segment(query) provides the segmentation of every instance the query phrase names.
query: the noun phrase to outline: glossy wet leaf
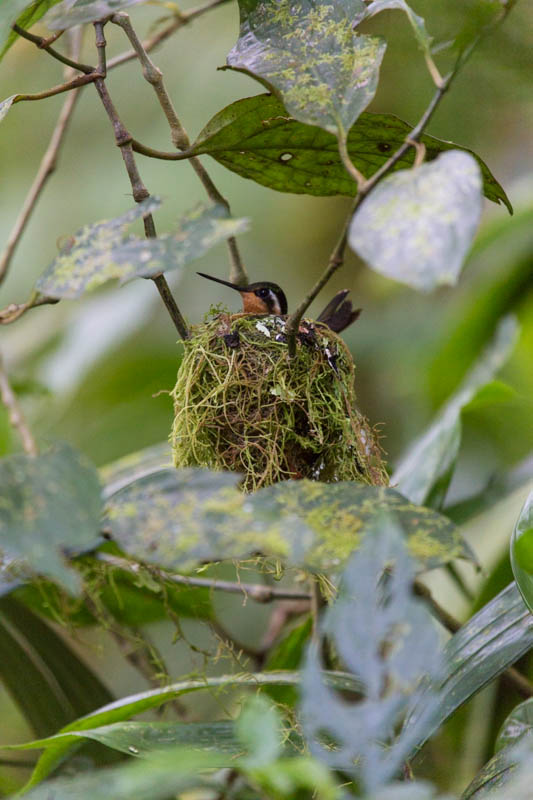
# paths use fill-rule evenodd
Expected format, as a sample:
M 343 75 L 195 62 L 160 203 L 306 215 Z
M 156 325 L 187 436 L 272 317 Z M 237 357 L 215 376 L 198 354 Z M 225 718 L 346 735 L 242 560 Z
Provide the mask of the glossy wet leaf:
M 413 443 L 399 464 L 391 479 L 393 485 L 414 503 L 429 504 L 439 507 L 444 500 L 460 446 L 461 434 L 461 415 L 463 408 L 473 401 L 478 391 L 491 382 L 495 374 L 503 365 L 509 356 L 516 342 L 518 331 L 517 323 L 514 317 L 505 317 L 499 324 L 492 341 L 464 379 L 456 393 L 452 396 L 425 433 Z
M 512 755 L 508 750 L 504 750 L 495 754 L 483 767 L 477 774 L 461 795 L 461 800 L 479 800 L 480 798 L 493 797 L 492 792 L 497 789 L 504 786 L 508 783 L 509 779 L 516 767 L 516 762 L 513 760 Z M 508 800 L 513 800 L 513 795 L 507 795 Z
M 386 46 L 380 37 L 357 34 L 353 29 L 354 23 L 364 16 L 366 8 L 362 0 L 304 0 L 298 4 L 285 0 L 240 0 L 240 35 L 227 60 L 230 67 L 244 71 L 265 83 L 280 95 L 289 114 L 302 122 L 318 126 L 334 134 L 345 135 L 360 114 L 372 100 L 377 87 L 379 70 Z
M 50 30 L 58 30 L 67 29 L 76 25 L 93 22 L 106 17 L 135 5 L 146 2 L 146 0 L 64 0 L 46 15 L 44 21 Z
M 27 30 L 42 18 L 45 13 L 53 6 L 57 4 L 60 0 L 23 0 L 22 4 L 17 4 L 11 0 L 4 5 L 14 7 L 18 5 L 26 6 L 17 18 L 12 18 L 20 28 Z M 0 16 L 0 59 L 4 56 L 7 51 L 20 36 L 12 30 L 5 39 L 5 33 Z
M 241 559 L 257 553 L 277 557 L 290 564 L 322 571 L 339 568 L 358 546 L 365 526 L 385 511 L 393 513 L 405 532 L 411 552 L 424 568 L 431 568 L 456 558 L 473 556 L 453 524 L 433 510 L 412 505 L 394 490 L 348 482 L 326 484 L 305 480 L 295 482 L 287 481 L 246 496 L 236 488 L 239 476 L 229 473 L 190 469 L 169 469 L 147 475 L 124 487 L 108 499 L 104 525 L 124 551 L 135 558 L 172 569 L 189 570 L 201 563 L 226 559 Z
M 446 674 L 438 688 L 442 693 L 435 718 L 425 729 L 419 741 L 419 747 L 464 703 L 516 661 L 533 646 L 533 617 L 526 607 L 514 582 L 486 605 L 456 632 L 445 645 L 444 652 L 448 666 Z M 405 725 L 416 723 L 425 712 L 425 699 L 423 695 L 419 704 Z
M 46 778 L 57 765 L 68 753 L 79 744 L 79 738 L 83 731 L 128 720 L 132 717 L 163 705 L 185 694 L 196 691 L 214 689 L 219 693 L 224 687 L 247 686 L 255 690 L 259 687 L 275 685 L 298 687 L 302 678 L 298 671 L 275 672 L 227 676 L 207 677 L 183 681 L 122 698 L 66 726 L 55 736 L 15 745 L 5 746 L 1 749 L 18 750 L 45 749 L 38 761 L 26 788 L 33 786 Z M 324 677 L 327 683 L 342 691 L 358 692 L 360 685 L 354 677 L 345 673 L 335 672 L 325 672 Z
M 35 572 L 57 581 L 69 591 L 76 593 L 81 589 L 78 574 L 68 567 L 64 555 L 65 549 L 81 551 L 93 545 L 98 539 L 101 507 L 100 486 L 95 468 L 79 453 L 66 444 L 59 444 L 34 459 L 24 454 L 11 455 L 0 461 L 0 550 L 9 558 L 20 559 Z
M 417 742 L 421 731 L 431 722 L 438 701 L 436 686 L 444 670 L 438 632 L 426 607 L 413 593 L 414 564 L 407 554 L 402 532 L 384 515 L 366 536 L 359 551 L 352 556 L 342 578 L 340 595 L 326 614 L 323 631 L 334 643 L 335 649 L 343 663 L 363 684 L 363 698 L 356 702 L 348 702 L 325 685 L 322 679 L 320 649 L 316 642 L 310 647 L 303 673 L 301 711 L 303 731 L 312 754 L 332 768 L 341 770 L 355 779 L 358 786 L 370 794 L 385 785 L 395 777 Z M 396 738 L 397 726 L 403 715 L 419 701 L 424 694 L 424 712 L 415 725 L 406 729 Z
M 226 107 L 216 114 L 200 133 L 191 150 L 193 154 L 209 154 L 225 167 L 244 177 L 278 191 L 323 196 L 336 195 L 355 195 L 357 187 L 346 171 L 339 156 L 337 140 L 334 135 L 318 127 L 300 122 L 288 114 L 283 104 L 276 96 L 264 94 L 239 100 Z M 413 128 L 394 115 L 363 112 L 348 133 L 347 146 L 351 160 L 367 179 L 381 167 L 402 144 Z M 432 161 L 442 152 L 453 149 L 469 153 L 476 159 L 483 175 L 483 190 L 487 198 L 497 203 L 503 203 L 512 211 L 508 198 L 484 162 L 474 153 L 453 143 L 440 140 L 428 135 L 422 135 L 421 140 L 426 149 L 426 161 Z M 411 147 L 393 169 L 398 170 L 412 165 L 416 153 Z
M 382 11 L 391 10 L 402 10 L 406 15 L 412 28 L 416 38 L 422 50 L 429 53 L 432 39 L 426 29 L 424 19 L 415 13 L 407 3 L 403 0 L 374 0 L 368 7 L 366 19 Z
M 525 602 L 531 611 L 533 607 L 533 491 L 528 497 L 521 511 L 513 532 L 510 549 L 511 564 L 515 580 Z
M 433 162 L 408 170 L 401 170 L 383 179 L 354 214 L 349 231 L 349 245 L 374 271 L 423 291 L 429 291 L 441 285 L 454 285 L 457 281 L 465 258 L 479 223 L 482 205 L 482 182 L 480 170 L 475 159 L 464 151 L 452 150 L 442 154 Z
M 200 257 L 212 247 L 222 241 L 247 229 L 247 221 L 230 219 L 226 210 L 222 205 L 196 209 L 182 218 L 177 232 L 149 239 L 127 234 L 127 229 L 135 220 L 152 212 L 161 203 L 155 198 L 149 198 L 119 217 L 88 225 L 77 232 L 61 251 L 37 282 L 35 288 L 46 296 L 72 299 L 96 288 L 111 279 L 118 279 L 122 282 L 138 277 L 152 277 L 162 272 L 181 269 L 189 262 Z

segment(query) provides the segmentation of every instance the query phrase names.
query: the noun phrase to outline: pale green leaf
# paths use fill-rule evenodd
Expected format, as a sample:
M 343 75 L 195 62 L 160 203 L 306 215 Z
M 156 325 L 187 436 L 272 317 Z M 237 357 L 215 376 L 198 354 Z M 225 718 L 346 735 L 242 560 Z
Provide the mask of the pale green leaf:
M 279 93 L 290 115 L 303 122 L 321 127 L 335 134 L 344 136 L 360 114 L 372 100 L 377 87 L 379 71 L 386 45 L 380 37 L 356 34 L 353 24 L 364 16 L 366 8 L 362 0 L 305 0 L 296 4 L 286 0 L 240 0 L 241 23 L 239 40 L 228 56 L 229 66 L 246 72 L 256 77 Z
M 30 2 L 26 0 L 26 7 L 14 22 L 20 27 L 26 30 L 39 21 L 48 10 L 53 6 L 57 4 L 60 0 L 34 0 Z M 0 33 L 0 61 L 19 36 L 16 32 L 11 31 L 5 42 Z M 8 0 L 11 6 L 15 5 L 12 0 Z
M 533 607 L 533 491 L 528 497 L 521 511 L 512 534 L 510 550 L 511 564 L 515 580 L 525 602 L 531 611 Z
M 147 0 L 63 0 L 45 16 L 44 21 L 50 30 L 58 30 L 67 29 L 76 25 L 93 22 L 102 19 L 132 6 L 147 2 Z
M 377 272 L 420 290 L 429 291 L 441 285 L 452 285 L 456 283 L 479 222 L 482 203 L 482 185 L 480 169 L 474 158 L 465 152 L 452 150 L 442 154 L 433 162 L 412 169 L 399 171 L 382 180 L 355 213 L 350 226 L 349 241 L 351 248 Z
M 368 6 L 367 15 L 368 18 L 382 11 L 395 9 L 403 11 L 406 15 L 413 29 L 416 38 L 422 50 L 429 52 L 432 39 L 429 35 L 426 29 L 424 19 L 415 13 L 407 3 L 403 0 L 375 0 Z

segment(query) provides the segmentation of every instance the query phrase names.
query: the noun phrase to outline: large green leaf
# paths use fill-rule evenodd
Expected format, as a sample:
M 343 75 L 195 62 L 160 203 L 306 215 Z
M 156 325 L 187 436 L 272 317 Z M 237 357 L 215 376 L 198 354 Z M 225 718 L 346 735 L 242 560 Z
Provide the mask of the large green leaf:
M 356 34 L 353 25 L 365 15 L 366 8 L 362 0 L 304 0 L 299 3 L 292 3 L 288 0 L 240 0 L 240 35 L 237 43 L 228 56 L 228 66 L 247 72 L 273 88 L 281 97 L 289 113 L 300 121 L 323 128 L 334 134 L 344 137 L 359 115 L 373 99 L 379 78 L 379 70 L 386 46 L 384 41 L 379 37 Z
M 83 663 L 54 630 L 36 615 L 12 598 L 3 598 L 0 602 L 0 635 L 4 641 L 1 648 L 0 673 L 3 681 L 38 736 L 46 736 L 80 715 L 89 712 L 98 706 L 112 700 L 111 694 L 87 665 Z M 7 646 L 9 638 L 12 642 Z
M 3 749 L 23 750 L 32 749 L 44 749 L 26 788 L 33 786 L 46 778 L 68 752 L 78 745 L 81 732 L 125 720 L 171 701 L 180 696 L 194 691 L 245 686 L 255 690 L 262 686 L 278 685 L 283 686 L 298 686 L 301 681 L 301 674 L 295 671 L 226 676 L 208 677 L 183 681 L 122 698 L 66 726 L 57 735 L 19 745 L 3 746 Z M 359 692 L 361 686 L 357 679 L 345 673 L 335 672 L 324 672 L 324 679 L 330 685 L 341 691 Z
M 34 571 L 56 580 L 71 592 L 76 593 L 80 590 L 79 576 L 67 566 L 64 556 L 65 549 L 81 551 L 93 545 L 98 539 L 101 507 L 100 486 L 96 470 L 84 457 L 65 444 L 58 444 L 39 457 L 33 458 L 23 454 L 11 455 L 0 461 L 0 549 L 8 559 L 21 559 Z
M 435 716 L 420 737 L 419 747 L 436 731 L 439 726 L 447 719 L 466 701 L 515 662 L 533 646 L 533 617 L 525 605 L 514 582 L 476 614 L 451 637 L 443 650 L 448 668 L 445 677 L 439 686 L 441 696 Z M 425 713 L 425 699 L 423 695 L 419 704 L 405 725 L 416 723 Z
M 499 324 L 492 341 L 464 379 L 457 391 L 451 398 L 425 433 L 413 443 L 399 464 L 391 479 L 391 484 L 396 486 L 411 502 L 440 506 L 444 500 L 458 452 L 461 438 L 461 415 L 463 408 L 469 404 L 480 389 L 493 379 L 494 375 L 506 361 L 512 350 L 517 338 L 517 324 L 514 317 L 505 317 Z
M 45 13 L 53 6 L 57 4 L 60 0 L 29 0 L 22 4 L 27 6 L 17 18 L 12 20 L 20 27 L 24 29 L 28 29 L 42 18 Z M 0 60 L 20 35 L 12 30 L 4 41 L 4 32 L 0 26 Z M 5 3 L 6 6 L 11 5 L 12 7 L 17 5 L 13 0 L 9 0 L 9 3 Z
M 350 247 L 377 272 L 420 290 L 429 291 L 440 285 L 452 285 L 456 283 L 479 222 L 482 205 L 482 183 L 480 170 L 475 159 L 464 151 L 452 150 L 440 155 L 434 162 L 394 173 L 379 183 L 354 214 L 349 231 Z
M 197 469 L 169 469 L 146 475 L 124 487 L 108 499 L 104 525 L 123 550 L 138 559 L 172 569 L 189 570 L 203 562 L 246 557 L 255 553 L 281 558 L 291 564 L 321 571 L 337 569 L 358 546 L 364 527 L 385 511 L 393 514 L 403 528 L 411 552 L 425 568 L 432 568 L 458 557 L 471 557 L 471 553 L 450 521 L 432 510 L 413 505 L 392 489 L 362 485 L 354 482 L 323 483 L 305 480 L 283 482 L 246 496 L 235 488 L 239 475 Z
M 182 218 L 177 233 L 148 239 L 126 234 L 126 230 L 135 220 L 150 213 L 160 205 L 156 198 L 148 198 L 118 218 L 88 225 L 78 231 L 49 266 L 35 284 L 36 290 L 50 297 L 65 298 L 76 298 L 113 278 L 122 282 L 138 277 L 153 277 L 162 272 L 183 268 L 189 262 L 200 257 L 218 243 L 245 230 L 248 223 L 243 219 L 238 220 L 230 219 L 224 206 L 218 205 L 203 209 L 198 208 Z
M 63 30 L 80 24 L 89 23 L 107 17 L 124 9 L 148 1 L 146 0 L 63 0 L 60 4 L 46 15 L 44 21 L 51 30 Z
M 530 610 L 533 609 L 533 491 L 528 497 L 521 511 L 512 535 L 510 551 L 512 569 L 518 587 L 526 604 Z
M 363 700 L 347 702 L 324 684 L 321 669 L 320 646 L 316 641 L 309 650 L 303 673 L 301 710 L 303 731 L 312 754 L 329 766 L 353 777 L 357 785 L 371 795 L 392 780 L 417 744 L 420 735 L 432 719 L 438 700 L 436 687 L 445 668 L 438 635 L 429 612 L 421 601 L 413 595 L 414 564 L 407 553 L 402 532 L 384 515 L 365 538 L 360 549 L 351 559 L 343 575 L 340 595 L 326 615 L 323 629 L 344 664 L 364 684 Z M 424 710 L 415 723 L 396 736 L 399 719 L 424 696 Z
M 340 159 L 336 137 L 321 128 L 303 123 L 290 116 L 281 101 L 275 95 L 264 94 L 237 101 L 219 111 L 202 130 L 191 149 L 192 154 L 209 154 L 225 167 L 242 176 L 279 191 L 324 196 L 339 194 L 344 195 L 355 195 L 357 187 L 346 171 Z M 401 146 L 412 130 L 411 126 L 394 115 L 363 112 L 348 134 L 347 147 L 351 159 L 359 171 L 368 178 L 382 166 L 392 154 Z M 483 175 L 483 189 L 486 197 L 494 202 L 503 203 L 512 211 L 510 203 L 501 185 L 497 182 L 485 163 L 474 153 L 453 143 L 440 140 L 424 134 L 420 140 L 426 148 L 426 160 L 431 161 L 442 152 L 453 149 L 469 153 L 476 159 Z M 411 166 L 415 156 L 414 148 L 410 148 L 395 166 L 395 170 Z

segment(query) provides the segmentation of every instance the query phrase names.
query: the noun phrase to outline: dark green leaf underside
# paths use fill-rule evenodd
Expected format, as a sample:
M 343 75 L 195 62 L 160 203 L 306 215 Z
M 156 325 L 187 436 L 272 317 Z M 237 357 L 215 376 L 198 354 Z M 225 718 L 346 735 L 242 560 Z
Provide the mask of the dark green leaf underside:
M 339 157 L 336 136 L 318 127 L 304 124 L 291 117 L 279 99 L 272 95 L 264 94 L 236 101 L 216 114 L 201 132 L 192 148 L 194 154 L 206 153 L 237 174 L 278 191 L 323 196 L 339 194 L 353 197 L 356 193 L 356 185 L 346 172 Z M 364 112 L 348 133 L 348 150 L 355 166 L 368 178 L 380 168 L 402 143 L 412 130 L 412 126 L 393 115 Z M 512 214 L 512 208 L 507 196 L 486 165 L 476 154 L 455 144 L 424 135 L 420 138 L 426 149 L 426 161 L 433 161 L 440 153 L 453 149 L 470 153 L 477 161 L 482 173 L 484 194 L 488 199 L 505 205 Z M 395 166 L 394 171 L 412 166 L 415 153 L 411 147 Z

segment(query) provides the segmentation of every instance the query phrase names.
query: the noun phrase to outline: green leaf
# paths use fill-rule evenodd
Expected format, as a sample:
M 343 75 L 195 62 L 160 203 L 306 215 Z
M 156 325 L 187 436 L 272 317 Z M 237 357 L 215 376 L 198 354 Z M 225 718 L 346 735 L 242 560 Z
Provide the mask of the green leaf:
M 528 497 L 521 511 L 512 535 L 510 550 L 511 564 L 515 580 L 525 602 L 531 611 L 533 607 L 533 491 Z
M 100 476 L 103 486 L 102 495 L 104 500 L 131 483 L 140 478 L 168 468 L 172 466 L 172 454 L 170 444 L 166 441 L 127 455 L 110 464 L 103 467 L 99 470 Z
M 511 753 L 506 749 L 494 755 L 477 774 L 461 795 L 461 800 L 478 800 L 484 797 L 493 797 L 492 791 L 507 784 L 516 767 L 516 762 L 513 761 Z M 507 800 L 514 800 L 514 795 L 506 794 Z
M 243 747 L 248 752 L 243 761 L 248 768 L 263 767 L 274 761 L 281 755 L 283 726 L 281 718 L 276 709 L 269 701 L 260 695 L 256 695 L 248 700 L 237 721 L 236 728 L 237 735 Z
M 26 0 L 25 6 L 27 6 L 16 20 L 16 24 L 25 30 L 28 29 L 41 19 L 46 12 L 53 6 L 57 4 L 60 0 L 32 0 Z M 0 32 L 0 61 L 19 36 L 16 32 L 11 31 L 5 42 Z M 13 0 L 8 1 L 13 5 Z
M 343 137 L 373 98 L 378 84 L 379 70 L 386 46 L 382 38 L 357 34 L 353 29 L 354 23 L 364 16 L 366 8 L 361 0 L 306 0 L 296 4 L 286 0 L 240 0 L 240 34 L 237 43 L 228 56 L 228 65 L 256 77 L 279 94 L 290 114 L 302 122 L 317 126 Z
M 495 753 L 509 747 L 515 745 L 525 736 L 530 736 L 533 732 L 533 698 L 529 698 L 515 707 L 505 720 L 502 725 L 495 742 Z
M 63 0 L 59 5 L 47 14 L 44 21 L 50 30 L 58 30 L 67 29 L 76 25 L 93 22 L 97 20 L 105 18 L 126 8 L 146 2 L 146 0 Z
M 10 38 L 12 32 L 11 27 L 17 20 L 20 14 L 32 4 L 32 0 L 8 0 L 8 2 L 3 2 L 0 6 L 0 47 L 5 48 L 6 41 Z M 3 55 L 4 49 L 1 50 Z
M 77 746 L 81 732 L 129 719 L 148 710 L 157 708 L 187 693 L 212 688 L 230 688 L 236 686 L 246 686 L 256 690 L 260 687 L 273 685 L 298 686 L 301 680 L 300 673 L 294 671 L 208 677 L 183 681 L 122 698 L 66 726 L 54 736 L 18 745 L 2 745 L 0 749 L 16 750 L 45 749 L 41 756 L 27 785 L 26 789 L 44 780 L 73 747 Z M 345 673 L 335 672 L 325 672 L 324 677 L 327 682 L 339 690 L 357 692 L 361 686 L 354 677 Z
M 442 154 L 432 163 L 394 173 L 380 182 L 355 213 L 350 225 L 349 240 L 351 248 L 377 272 L 420 290 L 429 291 L 441 285 L 453 285 L 457 282 L 462 266 L 478 225 L 482 207 L 481 176 L 476 160 L 466 152 L 452 150 Z
M 485 408 L 494 406 L 500 404 L 506 404 L 517 398 L 517 393 L 515 389 L 505 382 L 498 380 L 493 380 L 478 390 L 472 399 L 462 410 L 463 413 L 476 412 Z
M 38 736 L 46 736 L 80 715 L 90 712 L 97 706 L 112 701 L 112 696 L 96 675 L 86 666 L 53 629 L 28 609 L 12 598 L 3 598 L 0 602 L 0 637 L 4 640 L 1 648 L 0 673 L 5 684 Z M 12 639 L 9 648 L 5 641 Z
M 23 454 L 12 455 L 0 461 L 0 549 L 8 559 L 22 559 L 35 572 L 58 581 L 70 592 L 77 593 L 80 589 L 79 576 L 67 566 L 64 556 L 65 548 L 80 551 L 93 545 L 98 538 L 101 506 L 100 487 L 96 470 L 84 457 L 65 444 L 58 444 L 39 457 L 33 458 Z
M 449 665 L 445 677 L 439 685 L 441 697 L 434 719 L 427 725 L 419 739 L 418 748 L 464 703 L 516 661 L 533 646 L 533 617 L 525 606 L 514 582 L 476 614 L 451 637 L 444 649 L 445 662 Z M 425 713 L 427 696 L 422 696 L 406 726 L 416 723 Z
M 277 557 L 290 563 L 321 571 L 337 569 L 358 546 L 364 527 L 385 511 L 392 513 L 404 529 L 410 551 L 425 568 L 432 568 L 458 557 L 472 558 L 471 553 L 453 524 L 433 510 L 413 505 L 391 488 L 368 486 L 349 481 L 327 484 L 307 480 L 283 482 L 246 496 L 235 488 L 240 476 L 234 474 L 196 469 L 170 469 L 147 475 L 124 487 L 108 499 L 104 524 L 123 550 L 136 558 L 172 569 L 189 570 L 203 562 L 243 558 L 255 553 Z
M 430 503 L 437 506 L 441 505 L 445 497 L 459 448 L 461 437 L 461 414 L 464 407 L 471 403 L 477 392 L 493 379 L 494 374 L 500 369 L 509 356 L 516 342 L 518 331 L 516 318 L 508 316 L 500 321 L 492 341 L 464 379 L 459 388 L 444 407 L 425 433 L 413 443 L 399 464 L 391 479 L 391 483 L 414 503 Z
M 409 5 L 403 0 L 375 0 L 368 6 L 366 18 L 369 18 L 382 11 L 398 9 L 402 11 L 406 14 L 414 32 L 416 38 L 421 48 L 424 52 L 429 53 L 432 40 L 426 29 L 424 19 L 413 12 Z
M 366 536 L 359 551 L 351 559 L 343 575 L 340 596 L 326 614 L 323 632 L 334 645 L 340 659 L 363 684 L 363 700 L 348 703 L 323 684 L 319 643 L 314 642 L 309 650 L 303 673 L 301 712 L 303 731 L 312 754 L 332 768 L 341 770 L 355 779 L 357 785 L 370 795 L 393 779 L 417 743 L 420 733 L 432 720 L 439 697 L 435 687 L 444 669 L 439 637 L 428 610 L 413 594 L 414 565 L 407 553 L 401 531 L 384 515 Z M 396 737 L 397 723 L 424 695 L 424 712 L 415 723 Z
M 278 191 L 323 196 L 338 194 L 352 196 L 356 194 L 358 188 L 346 171 L 340 159 L 336 137 L 318 127 L 304 124 L 290 116 L 279 99 L 272 95 L 265 94 L 238 100 L 217 113 L 203 129 L 190 150 L 191 154 L 209 154 L 225 167 L 246 178 Z M 394 115 L 363 112 L 348 134 L 347 146 L 350 157 L 357 168 L 367 178 L 377 171 L 402 144 L 412 130 L 411 126 Z M 474 153 L 453 143 L 440 140 L 424 134 L 420 140 L 426 148 L 426 161 L 432 161 L 442 152 L 453 149 L 469 153 L 475 158 L 482 172 L 485 197 L 497 203 L 504 203 L 512 214 L 512 207 L 501 185 L 497 182 L 485 163 Z M 410 148 L 394 167 L 394 171 L 411 166 L 415 156 L 414 148 Z
M 92 290 L 111 279 L 118 279 L 122 282 L 138 277 L 152 277 L 162 272 L 183 268 L 187 263 L 200 257 L 212 247 L 222 241 L 247 229 L 247 221 L 230 219 L 224 206 L 218 205 L 204 209 L 198 208 L 182 218 L 177 233 L 148 239 L 126 234 L 126 230 L 133 221 L 152 212 L 161 202 L 155 198 L 148 198 L 120 217 L 88 225 L 80 229 L 38 280 L 35 286 L 36 290 L 50 297 L 74 299 L 81 296 L 84 292 Z

